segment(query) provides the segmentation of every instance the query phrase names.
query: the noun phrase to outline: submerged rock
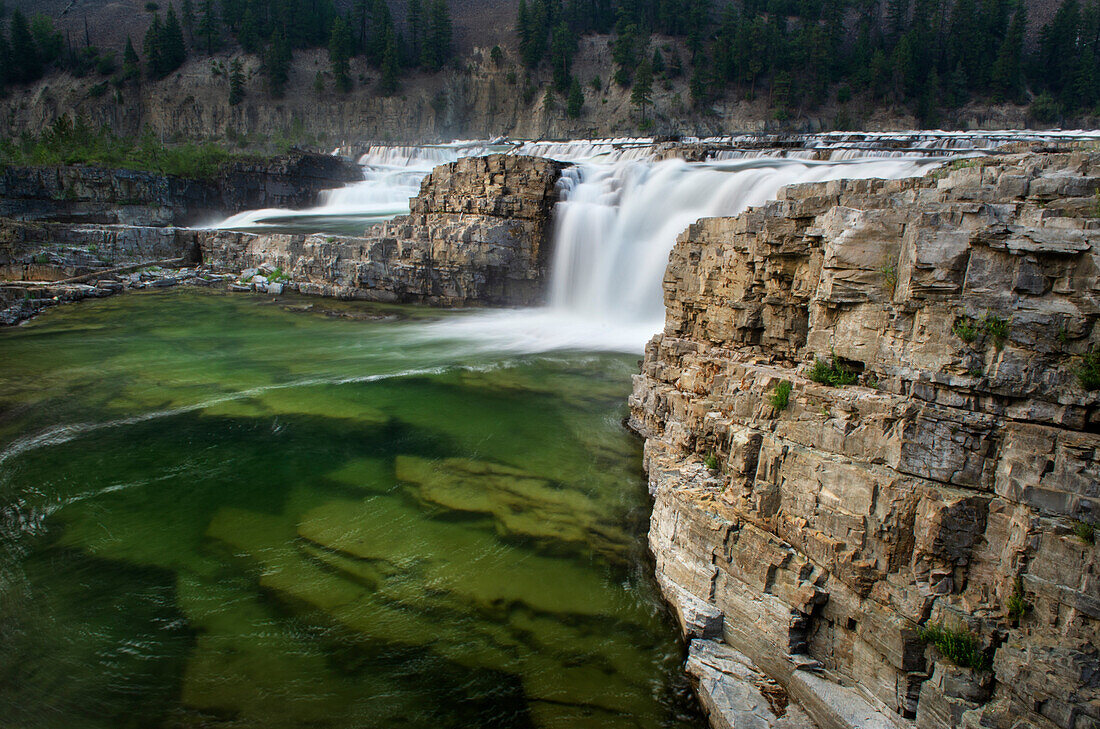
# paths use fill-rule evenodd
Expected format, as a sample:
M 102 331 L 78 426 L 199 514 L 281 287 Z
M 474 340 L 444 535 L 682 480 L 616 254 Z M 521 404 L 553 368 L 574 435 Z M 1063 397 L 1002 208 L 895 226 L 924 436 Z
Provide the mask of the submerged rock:
M 548 549 L 590 548 L 611 558 L 619 558 L 630 542 L 626 534 L 602 523 L 600 506 L 584 494 L 573 489 L 560 487 L 547 480 L 512 467 L 492 463 L 453 458 L 436 461 L 400 455 L 396 460 L 396 474 L 398 479 L 415 485 L 415 494 L 420 500 L 454 511 L 491 515 L 502 533 L 524 539 L 532 539 Z

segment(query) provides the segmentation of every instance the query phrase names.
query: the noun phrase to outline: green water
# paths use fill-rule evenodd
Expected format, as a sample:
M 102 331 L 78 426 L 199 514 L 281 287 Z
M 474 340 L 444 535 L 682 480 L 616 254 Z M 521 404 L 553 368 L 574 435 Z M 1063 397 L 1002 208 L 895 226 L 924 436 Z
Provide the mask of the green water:
M 24 327 L 0 332 L 0 727 L 36 728 L 215 727 L 677 727 L 699 725 L 679 670 L 683 650 L 652 585 L 643 545 L 648 506 L 641 475 L 639 445 L 619 426 L 636 356 L 576 353 L 521 357 L 471 353 L 417 334 L 429 313 L 420 310 L 295 302 L 180 290 L 121 296 L 57 309 Z

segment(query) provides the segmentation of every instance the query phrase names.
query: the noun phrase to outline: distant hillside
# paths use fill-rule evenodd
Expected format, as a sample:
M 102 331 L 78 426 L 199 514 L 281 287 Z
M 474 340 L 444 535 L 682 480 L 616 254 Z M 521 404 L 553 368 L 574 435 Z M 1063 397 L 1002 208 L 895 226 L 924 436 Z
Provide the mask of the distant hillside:
M 0 0 L 0 87 L 8 96 L 0 134 L 42 129 L 60 114 L 79 114 L 124 134 L 136 134 L 147 127 L 163 137 L 280 136 L 325 144 L 337 140 L 369 138 L 411 139 L 510 133 L 528 135 L 715 133 L 743 129 L 811 130 L 909 126 L 948 128 L 1035 125 L 1095 125 L 1100 105 L 1100 0 L 738 0 L 401 0 Z

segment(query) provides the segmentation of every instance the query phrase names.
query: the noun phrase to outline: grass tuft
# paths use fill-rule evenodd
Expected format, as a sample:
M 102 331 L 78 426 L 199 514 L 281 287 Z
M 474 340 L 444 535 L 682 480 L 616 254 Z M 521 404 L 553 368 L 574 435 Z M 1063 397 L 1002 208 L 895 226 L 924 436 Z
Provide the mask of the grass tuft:
M 1095 543 L 1095 525 L 1082 521 L 1075 521 L 1073 528 L 1073 534 L 1083 542 L 1091 545 Z
M 969 317 L 961 317 L 955 321 L 952 329 L 953 333 L 960 339 L 966 343 L 970 343 L 977 339 L 980 333 L 980 329 L 975 321 Z
M 941 625 L 931 625 L 918 627 L 918 639 L 927 644 L 932 644 L 946 658 L 956 665 L 977 670 L 987 670 L 990 666 L 989 657 L 982 651 L 979 638 L 967 630 L 963 629 L 954 629 Z
M 829 362 L 816 357 L 814 364 L 809 373 L 809 378 L 814 381 L 834 387 L 842 387 L 855 384 L 858 379 L 858 374 L 847 368 L 839 362 L 834 354 Z
M 1093 351 L 1085 354 L 1082 358 L 1082 365 L 1076 370 L 1076 374 L 1082 387 L 1087 390 L 1095 390 L 1100 389 L 1100 352 Z
M 790 394 L 792 390 L 792 384 L 788 381 L 782 381 L 777 385 L 770 398 L 771 405 L 778 411 L 784 410 L 788 407 Z
M 991 314 L 987 314 L 982 321 L 982 325 L 986 332 L 993 342 L 996 349 L 1001 349 L 1008 337 L 1009 329 L 1009 321 Z
M 1032 610 L 1032 605 L 1026 600 L 1021 579 L 1017 577 L 1015 580 L 1013 592 L 1007 603 L 1007 608 L 1008 616 L 1014 624 L 1018 624 L 1023 617 Z

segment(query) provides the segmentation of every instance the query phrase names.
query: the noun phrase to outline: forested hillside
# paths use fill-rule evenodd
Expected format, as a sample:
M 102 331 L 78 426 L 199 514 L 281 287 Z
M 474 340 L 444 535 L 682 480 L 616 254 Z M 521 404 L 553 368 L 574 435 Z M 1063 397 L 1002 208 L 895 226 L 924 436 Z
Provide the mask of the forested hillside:
M 692 102 L 702 105 L 720 94 L 767 95 L 777 118 L 786 118 L 794 108 L 820 107 L 834 91 L 841 102 L 860 90 L 879 102 L 910 104 L 919 120 L 929 127 L 938 123 L 941 110 L 956 108 L 971 100 L 1024 103 L 1035 95 L 1033 112 L 1038 122 L 1055 122 L 1064 114 L 1093 114 L 1100 99 L 1100 54 L 1100 2 L 1096 0 L 1064 0 L 1051 21 L 1041 26 L 1034 43 L 1028 44 L 1028 7 L 1020 0 L 748 0 L 735 2 L 708 0 L 520 0 L 517 24 L 522 59 L 529 68 L 548 62 L 561 91 L 575 83 L 570 77 L 570 65 L 578 34 L 613 33 L 616 84 L 636 87 L 632 98 L 644 111 L 655 75 L 666 79 L 689 72 Z M 688 57 L 652 45 L 651 35 L 683 37 Z
M 87 79 L 91 98 L 111 93 L 123 104 L 123 90 L 174 74 L 190 58 L 233 58 L 213 67 L 227 82 L 230 105 L 243 100 L 247 80 L 240 56 L 257 59 L 263 94 L 273 99 L 283 98 L 296 52 L 320 48 L 327 64 L 314 72 L 312 88 L 319 93 L 397 95 L 407 77 L 461 68 L 474 46 L 482 46 L 499 68 L 516 64 L 509 76 L 527 103 L 558 104 L 571 119 L 598 111 L 584 101 L 613 85 L 627 94 L 642 132 L 651 129 L 650 111 L 660 90 L 675 92 L 678 114 L 699 113 L 720 100 L 755 102 L 770 119 L 781 122 L 810 115 L 826 106 L 836 110 L 833 125 L 841 129 L 859 122 L 849 117 L 849 100 L 858 99 L 862 108 L 901 108 L 924 126 L 949 125 L 953 111 L 967 104 L 1026 104 L 1034 124 L 1070 123 L 1097 115 L 1100 104 L 1100 0 L 1064 0 L 1055 7 L 1017 0 L 524 0 L 487 4 L 482 0 L 161 0 L 134 4 L 133 13 L 120 14 L 121 1 L 75 0 L 66 4 L 0 0 L 0 93 L 16 91 L 56 72 Z M 578 49 L 588 37 L 610 38 L 606 74 L 574 68 Z M 353 60 L 370 73 L 352 73 Z M 539 88 L 543 80 L 553 84 L 549 93 Z

